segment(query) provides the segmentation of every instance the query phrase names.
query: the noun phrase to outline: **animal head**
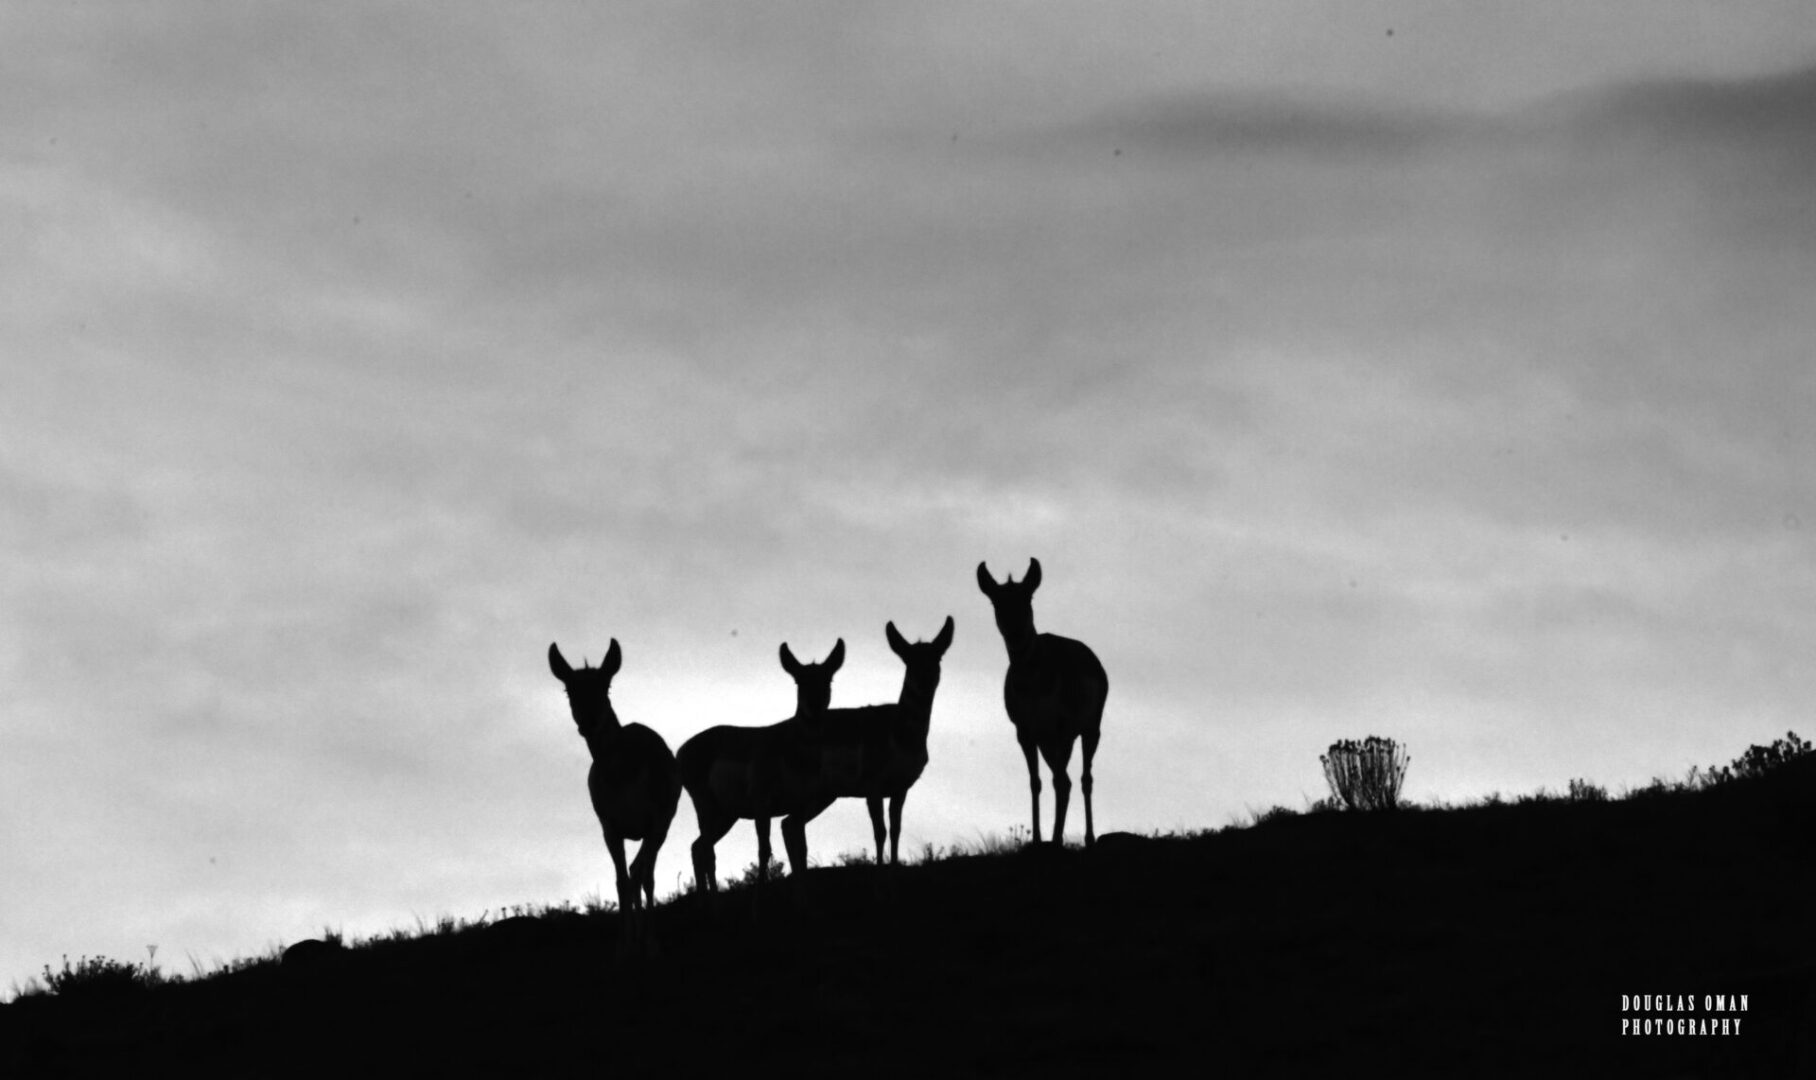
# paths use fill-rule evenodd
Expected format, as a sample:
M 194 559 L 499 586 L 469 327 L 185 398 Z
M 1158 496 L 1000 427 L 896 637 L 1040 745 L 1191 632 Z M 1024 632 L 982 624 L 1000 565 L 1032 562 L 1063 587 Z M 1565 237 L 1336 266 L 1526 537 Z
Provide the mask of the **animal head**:
M 937 687 L 940 679 L 940 667 L 942 658 L 951 645 L 954 629 L 954 620 L 948 615 L 941 630 L 932 642 L 909 643 L 899 633 L 892 622 L 886 623 L 886 638 L 891 649 L 906 665 L 906 680 L 922 693 L 930 696 Z
M 797 688 L 797 717 L 819 718 L 830 706 L 832 678 L 842 665 L 844 657 L 844 644 L 841 637 L 823 662 L 816 663 L 802 663 L 796 659 L 785 642 L 780 647 L 779 653 L 782 666 L 795 681 Z
M 614 637 L 599 668 L 588 667 L 583 656 L 583 668 L 575 669 L 565 660 L 556 644 L 551 643 L 548 656 L 551 672 L 564 684 L 569 700 L 571 712 L 581 735 L 590 736 L 602 722 L 616 728 L 617 722 L 609 700 L 611 680 L 621 667 L 622 658 L 619 644 Z
M 991 600 L 997 625 L 1005 640 L 1013 646 L 1032 637 L 1034 633 L 1032 609 L 1032 597 L 1041 582 L 1041 568 L 1038 559 L 1031 558 L 1028 570 L 1020 583 L 1015 582 L 1012 575 L 999 585 L 981 561 L 977 569 L 977 579 L 980 590 Z

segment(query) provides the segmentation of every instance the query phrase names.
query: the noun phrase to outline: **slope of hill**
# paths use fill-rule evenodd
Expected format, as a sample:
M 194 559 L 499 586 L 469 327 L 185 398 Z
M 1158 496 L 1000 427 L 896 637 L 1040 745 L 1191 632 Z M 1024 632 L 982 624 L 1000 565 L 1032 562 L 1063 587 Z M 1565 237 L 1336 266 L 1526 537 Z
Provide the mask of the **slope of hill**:
M 553 915 L 273 962 L 203 980 L 106 994 L 30 995 L 0 1009 L 0 1072 L 11 1076 L 116 1073 L 157 1062 L 191 1075 L 355 1072 L 678 1073 L 786 1069 L 790 1075 L 1160 1075 L 1180 1067 L 1250 1076 L 1359 1071 L 1408 1075 L 1795 1075 L 1816 1068 L 1816 953 L 1807 913 L 1816 889 L 1816 756 L 1752 780 L 1606 802 L 1563 802 L 1274 817 L 1253 827 L 1181 839 L 1107 835 L 1096 849 L 964 856 L 893 870 L 835 866 L 757 890 L 680 898 L 655 912 L 659 956 L 622 955 L 614 915 Z M 1728 1020 L 1730 1035 L 1622 1035 L 1622 1023 L 1701 1027 Z M 1745 1011 L 1715 1004 L 1745 994 Z

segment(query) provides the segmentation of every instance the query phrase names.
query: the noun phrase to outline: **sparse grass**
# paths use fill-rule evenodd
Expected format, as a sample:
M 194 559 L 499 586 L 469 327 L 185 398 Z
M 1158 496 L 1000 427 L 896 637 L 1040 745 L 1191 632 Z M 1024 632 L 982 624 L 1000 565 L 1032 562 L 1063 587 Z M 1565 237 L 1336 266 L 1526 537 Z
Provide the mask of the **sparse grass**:
M 760 863 L 754 859 L 737 877 L 728 881 L 724 887 L 727 891 L 744 889 L 757 885 L 761 880 Z M 781 880 L 787 876 L 786 865 L 772 854 L 769 863 L 767 876 L 770 881 Z
M 1299 812 L 1283 805 L 1276 805 L 1268 809 L 1257 812 L 1253 808 L 1249 808 L 1247 826 L 1252 828 L 1271 821 L 1299 816 Z
M 482 912 L 480 916 L 472 919 L 444 914 L 437 915 L 432 922 L 426 922 L 420 916 L 416 916 L 417 937 L 445 937 L 457 935 L 471 929 L 484 926 L 487 921 L 487 912 Z M 337 939 L 327 942 L 332 945 L 337 943 Z
M 979 830 L 974 841 L 955 840 L 947 846 L 924 842 L 918 851 L 911 851 L 901 859 L 903 865 L 925 866 L 962 858 L 1011 854 L 1022 850 L 1030 841 L 1032 834 L 1027 826 L 1017 825 L 1009 828 L 1006 833 L 985 833 Z M 847 850 L 835 857 L 833 864 L 842 867 L 877 866 L 873 851 L 865 850 Z
M 911 851 L 901 859 L 903 865 L 921 866 L 942 863 L 955 859 L 1008 855 L 1021 851 L 1032 842 L 1032 832 L 1027 825 L 1014 825 L 1002 833 L 985 833 L 979 830 L 972 841 L 957 839 L 947 846 L 924 842 L 918 851 Z M 876 865 L 874 855 L 868 850 L 844 852 L 835 858 L 834 864 L 843 867 Z M 1076 843 L 1068 843 L 1067 847 L 1077 847 Z
M 197 982 L 247 971 L 263 966 L 281 964 L 282 945 L 273 942 L 263 952 L 222 961 L 216 958 L 210 965 L 192 953 L 186 953 L 186 960 L 190 970 L 188 975 L 179 977 L 173 976 L 166 979 L 170 982 Z
M 980 832 L 975 846 L 965 849 L 963 853 L 977 855 L 1001 855 L 1018 851 L 1027 846 L 1034 838 L 1029 827 L 1017 824 L 1009 828 L 1006 834 L 984 834 Z
M 1690 790 L 1685 783 L 1670 780 L 1655 775 L 1650 781 L 1640 787 L 1627 789 L 1621 796 L 1622 800 L 1642 800 L 1662 797 Z M 1696 770 L 1692 769 L 1692 775 Z
M 1608 793 L 1605 787 L 1590 782 L 1584 779 L 1574 778 L 1569 781 L 1566 796 L 1567 800 L 1571 802 L 1604 802 L 1608 800 Z

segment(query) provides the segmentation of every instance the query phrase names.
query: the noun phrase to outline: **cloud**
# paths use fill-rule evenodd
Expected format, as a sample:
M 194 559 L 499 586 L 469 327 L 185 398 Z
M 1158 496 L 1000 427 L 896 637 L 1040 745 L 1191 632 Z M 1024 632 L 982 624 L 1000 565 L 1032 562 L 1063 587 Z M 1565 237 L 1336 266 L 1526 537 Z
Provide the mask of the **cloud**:
M 1051 131 L 1038 141 L 1073 146 L 1110 147 L 1110 155 L 1149 154 L 1168 159 L 1199 160 L 1221 155 L 1287 154 L 1342 158 L 1392 158 L 1413 154 L 1467 134 L 1492 134 L 1481 119 L 1399 106 L 1371 105 L 1303 95 L 1299 100 L 1280 94 L 1223 90 L 1153 100 Z
M 1593 140 L 1606 137 L 1661 143 L 1679 143 L 1687 139 L 1765 149 L 1788 144 L 1807 144 L 1813 137 L 1808 120 L 1810 107 L 1816 104 L 1816 67 L 1804 67 L 1741 79 L 1652 79 L 1568 94 L 1533 110 L 1538 119 L 1568 124 L 1580 139 Z

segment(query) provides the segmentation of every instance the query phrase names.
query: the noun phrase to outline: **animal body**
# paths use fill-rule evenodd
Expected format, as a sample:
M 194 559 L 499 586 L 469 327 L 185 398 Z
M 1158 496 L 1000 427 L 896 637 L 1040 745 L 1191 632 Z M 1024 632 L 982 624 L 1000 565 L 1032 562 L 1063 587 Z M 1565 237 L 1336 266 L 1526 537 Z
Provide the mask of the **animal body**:
M 976 572 L 979 589 L 989 598 L 1010 659 L 1004 686 L 1005 707 L 1026 761 L 1031 793 L 1033 842 L 1041 842 L 1039 758 L 1045 760 L 1053 778 L 1054 806 L 1052 842 L 1061 844 L 1071 787 L 1067 770 L 1075 743 L 1082 746 L 1081 788 L 1085 806 L 1085 836 L 1087 848 L 1094 843 L 1092 762 L 1098 745 L 1109 680 L 1093 651 L 1080 641 L 1035 630 L 1031 600 L 1043 577 L 1038 559 L 1032 559 L 1022 582 L 1016 583 L 1011 576 L 999 585 L 981 561 Z
M 639 911 L 654 904 L 655 863 L 677 808 L 681 785 L 675 757 L 660 734 L 638 723 L 621 724 L 609 697 L 611 682 L 623 663 L 620 646 L 614 637 L 599 668 L 573 669 L 553 642 L 547 651 L 550 668 L 566 689 L 572 716 L 593 757 L 588 774 L 588 792 L 614 866 L 618 903 L 633 937 L 639 935 Z M 627 867 L 625 841 L 640 841 L 635 859 Z
M 929 761 L 927 743 L 934 695 L 940 680 L 942 658 L 953 640 L 954 622 L 949 615 L 932 642 L 907 643 L 892 623 L 885 624 L 887 644 L 906 666 L 898 702 L 829 710 L 822 728 L 821 765 L 828 806 L 837 797 L 865 798 L 873 827 L 878 863 L 883 863 L 885 836 L 889 838 L 889 860 L 898 863 L 902 808 L 909 790 L 919 778 Z M 887 831 L 882 811 L 886 799 L 889 813 Z M 803 815 L 809 820 L 820 811 L 814 810 Z
M 798 662 L 785 642 L 779 649 L 781 664 L 798 687 L 795 714 L 782 722 L 761 726 L 724 725 L 706 729 L 685 742 L 677 755 L 681 779 L 694 804 L 700 831 L 692 850 L 697 888 L 717 891 L 715 844 L 741 819 L 753 819 L 757 829 L 759 878 L 766 881 L 771 854 L 770 825 L 773 818 L 788 818 L 824 802 L 819 741 L 831 694 L 831 681 L 844 660 L 844 644 L 841 638 L 826 659 L 818 664 Z M 799 874 L 806 869 L 805 821 L 784 820 L 782 831 L 792 873 Z

